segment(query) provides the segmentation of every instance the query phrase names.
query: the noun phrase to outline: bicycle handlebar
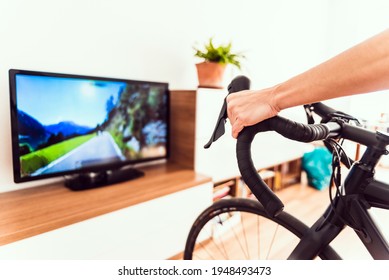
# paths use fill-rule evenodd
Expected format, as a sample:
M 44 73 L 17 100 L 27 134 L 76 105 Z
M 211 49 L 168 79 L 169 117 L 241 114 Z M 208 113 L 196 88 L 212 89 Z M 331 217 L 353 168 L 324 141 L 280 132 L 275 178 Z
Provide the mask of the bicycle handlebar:
M 252 126 L 246 127 L 242 130 L 237 139 L 236 154 L 238 162 L 238 166 L 243 179 L 254 195 L 263 205 L 269 215 L 274 216 L 278 215 L 283 209 L 284 205 L 281 201 L 272 191 L 261 178 L 254 166 L 251 156 L 251 144 L 256 134 L 260 132 L 269 131 L 275 131 L 285 137 L 294 140 L 301 142 L 311 142 L 317 140 L 323 140 L 337 131 L 340 130 L 340 125 L 336 123 L 307 125 L 295 122 L 282 117 L 276 116 Z
M 256 133 L 273 130 L 287 138 L 302 142 L 311 142 L 317 140 L 322 140 L 326 138 L 333 132 L 340 129 L 340 125 L 336 123 L 330 126 L 326 124 L 317 124 L 309 125 L 296 122 L 279 116 L 275 116 L 252 126 L 246 127 L 239 133 L 237 140 L 236 153 L 239 170 L 244 181 L 257 199 L 261 202 L 269 215 L 274 216 L 278 215 L 283 210 L 284 206 L 282 202 L 272 191 L 261 178 L 254 166 L 251 155 L 251 144 Z M 239 76 L 233 80 L 228 88 L 230 94 L 235 89 L 243 90 L 249 88 L 249 84 L 245 76 Z M 321 106 L 323 112 L 330 111 L 328 106 Z
M 273 217 L 278 215 L 283 210 L 284 206 L 282 202 L 272 191 L 261 178 L 254 166 L 251 155 L 251 144 L 256 134 L 260 132 L 269 131 L 275 131 L 287 138 L 301 142 L 310 142 L 318 140 L 323 140 L 329 137 L 335 137 L 341 135 L 346 139 L 360 139 L 362 144 L 375 145 L 377 140 L 374 133 L 352 126 L 339 122 L 331 121 L 331 115 L 341 113 L 321 103 L 309 104 L 314 107 L 315 112 L 328 122 L 319 124 L 303 124 L 278 116 L 266 120 L 251 126 L 245 127 L 238 136 L 237 140 L 236 153 L 239 169 L 243 179 L 256 198 L 260 201 L 269 215 Z M 224 134 L 224 124 L 227 118 L 227 105 L 225 100 L 214 131 L 210 140 L 204 147 L 209 148 L 211 144 Z M 229 94 L 238 91 L 249 89 L 250 82 L 249 79 L 243 76 L 237 76 L 231 83 L 228 88 Z

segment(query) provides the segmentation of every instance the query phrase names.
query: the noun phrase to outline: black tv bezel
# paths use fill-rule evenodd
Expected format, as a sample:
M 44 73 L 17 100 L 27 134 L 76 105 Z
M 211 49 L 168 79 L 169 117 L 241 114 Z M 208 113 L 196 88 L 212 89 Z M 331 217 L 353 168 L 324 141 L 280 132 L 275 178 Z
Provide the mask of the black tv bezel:
M 19 183 L 35 181 L 45 179 L 62 177 L 68 175 L 95 173 L 114 170 L 129 166 L 135 166 L 138 164 L 162 160 L 168 160 L 170 156 L 170 96 L 169 83 L 153 81 L 105 77 L 88 75 L 50 72 L 18 69 L 9 69 L 9 83 L 10 105 L 11 134 L 13 177 L 15 183 Z M 97 166 L 71 170 L 34 176 L 28 176 L 22 177 L 21 172 L 19 148 L 19 141 L 18 126 L 16 76 L 18 74 L 53 77 L 71 78 L 80 79 L 87 79 L 103 81 L 112 81 L 136 84 L 147 84 L 165 87 L 165 89 L 167 113 L 166 120 L 167 131 L 166 140 L 166 155 L 154 157 L 132 160 L 128 160 L 112 164 L 102 164 Z

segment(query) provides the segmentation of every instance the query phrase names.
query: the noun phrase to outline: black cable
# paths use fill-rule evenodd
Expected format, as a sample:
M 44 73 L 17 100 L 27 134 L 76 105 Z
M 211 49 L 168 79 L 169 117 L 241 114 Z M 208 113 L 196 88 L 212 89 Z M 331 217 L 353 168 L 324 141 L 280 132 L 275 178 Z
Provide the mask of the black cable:
M 331 145 L 333 149 L 332 172 L 332 173 L 329 185 L 329 190 L 330 204 L 333 211 L 342 222 L 346 225 L 359 232 L 362 231 L 357 226 L 348 221 L 344 218 L 342 216 L 337 210 L 335 205 L 339 200 L 335 201 L 336 198 L 340 199 L 344 206 L 346 203 L 343 193 L 342 195 L 341 172 L 341 153 L 346 154 L 343 148 L 339 143 L 332 139 L 326 139 L 327 143 Z M 334 182 L 336 189 L 335 197 L 332 192 L 332 182 Z

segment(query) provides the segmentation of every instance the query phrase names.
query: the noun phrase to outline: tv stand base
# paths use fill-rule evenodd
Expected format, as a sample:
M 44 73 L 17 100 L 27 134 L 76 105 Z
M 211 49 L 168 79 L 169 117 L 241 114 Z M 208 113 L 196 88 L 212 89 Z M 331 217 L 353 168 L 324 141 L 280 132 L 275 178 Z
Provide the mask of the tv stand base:
M 65 179 L 65 186 L 70 189 L 74 191 L 78 191 L 92 189 L 107 186 L 118 183 L 135 179 L 144 176 L 144 172 L 134 168 L 123 168 L 123 169 L 103 171 L 95 173 L 95 172 L 78 174 L 71 177 Z

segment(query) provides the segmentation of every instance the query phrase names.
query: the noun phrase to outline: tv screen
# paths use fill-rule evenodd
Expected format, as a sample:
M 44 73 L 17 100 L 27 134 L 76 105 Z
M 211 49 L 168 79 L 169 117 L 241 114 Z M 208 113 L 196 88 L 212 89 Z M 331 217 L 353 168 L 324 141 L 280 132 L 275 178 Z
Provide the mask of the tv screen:
M 168 157 L 168 136 L 169 92 L 167 83 L 118 79 L 11 69 L 9 73 L 10 89 L 14 182 L 22 182 L 70 174 L 79 174 L 98 173 L 106 175 L 106 171 L 116 170 L 121 167 Z

